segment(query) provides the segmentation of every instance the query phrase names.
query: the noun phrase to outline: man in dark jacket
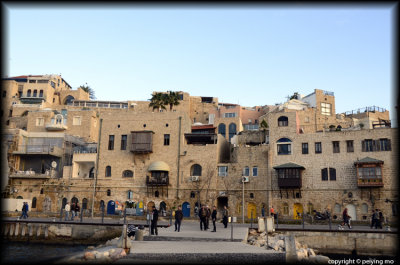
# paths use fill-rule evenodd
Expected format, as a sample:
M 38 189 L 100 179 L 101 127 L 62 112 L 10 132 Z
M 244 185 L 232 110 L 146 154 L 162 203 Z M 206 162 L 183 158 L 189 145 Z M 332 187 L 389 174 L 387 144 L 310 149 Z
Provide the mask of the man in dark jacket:
M 183 218 L 183 213 L 181 209 L 181 206 L 178 206 L 178 210 L 176 211 L 175 212 L 175 231 L 176 231 L 180 232 L 181 223 Z
M 203 225 L 204 227 L 204 231 L 206 231 L 206 223 L 207 211 L 204 205 L 203 205 L 200 210 L 199 212 L 200 222 L 200 229 L 203 230 Z
M 155 206 L 153 206 L 153 210 L 151 216 L 151 235 L 154 235 L 155 232 L 155 235 L 158 235 L 157 223 L 158 219 L 158 211 Z
M 211 217 L 213 224 L 213 230 L 210 232 L 216 232 L 216 223 L 217 213 L 216 206 L 213 206 L 213 210 L 211 216 Z

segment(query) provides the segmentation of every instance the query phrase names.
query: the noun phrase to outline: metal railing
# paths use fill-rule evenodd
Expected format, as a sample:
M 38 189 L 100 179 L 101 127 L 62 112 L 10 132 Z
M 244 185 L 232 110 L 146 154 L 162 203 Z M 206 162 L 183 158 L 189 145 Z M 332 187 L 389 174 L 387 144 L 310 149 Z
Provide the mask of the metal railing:
M 358 114 L 366 112 L 382 112 L 382 113 L 386 111 L 386 110 L 387 109 L 376 106 L 371 106 L 367 107 L 361 108 L 354 110 L 348 111 L 344 113 L 347 116 L 351 115 Z

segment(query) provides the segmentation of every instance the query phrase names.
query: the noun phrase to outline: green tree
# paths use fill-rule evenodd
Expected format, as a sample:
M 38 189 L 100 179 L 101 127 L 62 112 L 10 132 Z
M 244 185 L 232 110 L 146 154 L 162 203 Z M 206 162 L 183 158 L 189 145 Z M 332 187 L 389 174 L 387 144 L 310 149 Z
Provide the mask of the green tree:
M 294 92 L 294 93 L 290 98 L 290 100 L 295 99 L 299 99 L 300 96 L 299 96 L 298 92 Z
M 87 85 L 87 83 L 84 85 L 82 85 L 78 88 L 80 88 L 86 92 L 89 93 L 89 98 L 93 100 L 94 99 L 96 99 L 95 94 L 95 92 L 91 87 Z
M 165 104 L 170 106 L 170 111 L 172 110 L 173 106 L 176 106 L 180 104 L 179 100 L 180 100 L 178 92 L 168 91 L 168 93 L 165 98 Z
M 166 99 L 165 101 L 166 95 L 167 94 L 160 93 L 156 93 L 154 94 L 153 94 L 151 99 L 150 100 L 149 107 L 152 107 L 153 111 L 156 109 L 160 110 L 159 111 L 162 109 L 166 109 L 165 104 L 166 106 Z

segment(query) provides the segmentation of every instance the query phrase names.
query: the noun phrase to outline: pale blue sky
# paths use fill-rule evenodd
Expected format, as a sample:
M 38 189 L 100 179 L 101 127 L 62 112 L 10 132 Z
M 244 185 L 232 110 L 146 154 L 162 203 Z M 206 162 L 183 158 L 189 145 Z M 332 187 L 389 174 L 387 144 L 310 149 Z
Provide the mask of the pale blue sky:
M 217 96 L 220 102 L 233 103 L 249 106 L 282 103 L 295 92 L 305 95 L 313 92 L 315 88 L 334 92 L 336 99 L 336 112 L 342 112 L 373 105 L 389 109 L 394 119 L 395 92 L 394 75 L 394 5 L 306 5 L 301 8 L 297 5 L 240 5 L 197 6 L 193 5 L 149 6 L 139 5 L 109 6 L 51 5 L 29 6 L 7 4 L 8 15 L 5 26 L 7 51 L 5 75 L 12 76 L 30 74 L 60 74 L 75 89 L 80 85 L 86 83 L 94 89 L 98 100 L 148 100 L 153 91 L 179 90 L 188 92 L 194 96 Z

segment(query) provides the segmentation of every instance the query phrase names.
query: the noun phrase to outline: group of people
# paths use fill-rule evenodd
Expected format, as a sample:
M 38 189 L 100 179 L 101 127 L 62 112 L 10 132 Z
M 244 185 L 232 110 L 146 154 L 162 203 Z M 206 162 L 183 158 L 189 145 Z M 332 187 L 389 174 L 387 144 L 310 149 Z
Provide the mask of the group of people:
M 198 215 L 200 219 L 200 230 L 205 231 L 209 230 L 209 223 L 210 219 L 212 220 L 213 224 L 213 230 L 210 232 L 216 232 L 216 227 L 217 213 L 216 206 L 213 206 L 212 212 L 208 205 L 203 205 L 198 213 Z M 223 223 L 225 228 L 227 227 L 228 219 L 228 211 L 226 206 L 224 206 L 223 215 Z
M 383 228 L 382 224 L 384 223 L 384 217 L 382 212 L 378 209 L 373 209 L 372 211 L 371 220 L 371 224 L 370 226 L 371 230 L 373 228 L 378 229 L 378 228 L 382 229 Z
M 74 217 L 79 215 L 80 207 L 78 203 L 72 203 L 72 205 L 69 204 L 69 202 L 67 202 L 64 208 L 65 212 L 65 221 L 71 220 L 72 222 L 74 219 Z M 71 218 L 69 217 L 70 215 L 71 212 Z

